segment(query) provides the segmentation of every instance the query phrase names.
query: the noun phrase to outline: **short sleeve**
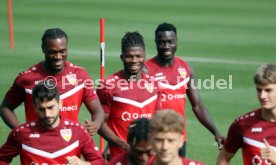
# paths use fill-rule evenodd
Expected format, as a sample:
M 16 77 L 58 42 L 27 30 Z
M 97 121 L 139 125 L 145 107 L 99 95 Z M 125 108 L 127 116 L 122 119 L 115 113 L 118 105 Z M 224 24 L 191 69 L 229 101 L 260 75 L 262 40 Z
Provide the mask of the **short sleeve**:
M 81 129 L 79 133 L 81 141 L 81 153 L 86 161 L 91 162 L 91 164 L 96 165 L 104 165 L 105 163 L 103 157 L 102 157 L 100 152 L 98 148 L 95 144 L 93 140 L 90 136 L 86 130 Z
M 19 133 L 17 133 L 15 129 L 9 134 L 7 141 L 3 144 L 0 149 L 0 163 L 1 165 L 8 164 L 12 161 L 13 158 L 19 154 L 20 154 L 21 150 L 21 145 Z
M 112 104 L 111 102 L 112 100 L 112 95 L 110 90 L 106 88 L 106 86 L 104 82 L 103 82 L 99 84 L 97 88 L 97 93 L 99 98 L 104 111 L 106 112 L 104 113 L 110 113 Z
M 83 70 L 82 73 L 82 80 L 84 84 L 83 102 L 86 103 L 87 103 L 92 100 L 97 99 L 98 97 L 94 89 L 95 85 L 93 80 L 87 72 L 88 71 Z
M 243 141 L 240 128 L 238 122 L 233 122 L 228 131 L 228 134 L 226 139 L 224 143 L 224 147 L 226 150 L 227 151 L 231 153 L 236 153 L 238 149 L 242 147 L 242 143 Z
M 6 100 L 7 101 L 15 107 L 19 106 L 25 99 L 25 91 L 23 87 L 18 84 L 18 82 L 17 82 L 19 77 L 17 77 L 12 86 L 8 91 L 6 94 L 5 98 Z

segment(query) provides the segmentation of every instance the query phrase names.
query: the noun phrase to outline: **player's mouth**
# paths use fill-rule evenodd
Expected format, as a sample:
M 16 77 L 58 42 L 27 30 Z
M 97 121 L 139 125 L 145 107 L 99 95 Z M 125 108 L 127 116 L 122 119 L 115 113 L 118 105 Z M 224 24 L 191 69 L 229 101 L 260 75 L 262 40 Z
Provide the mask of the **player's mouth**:
M 260 101 L 261 105 L 267 105 L 268 103 L 268 101 Z
M 51 123 L 54 119 L 54 117 L 45 117 L 44 120 L 46 123 Z
M 63 66 L 64 62 L 63 60 L 55 60 L 57 61 L 53 61 L 54 66 L 58 68 L 59 67 Z
M 161 53 L 166 56 L 169 56 L 173 54 L 171 50 L 161 50 Z
M 133 70 L 137 70 L 141 68 L 141 66 L 139 65 L 130 65 L 130 69 Z
M 160 156 L 164 157 L 168 157 L 170 154 L 166 152 L 162 152 L 161 154 L 160 152 Z

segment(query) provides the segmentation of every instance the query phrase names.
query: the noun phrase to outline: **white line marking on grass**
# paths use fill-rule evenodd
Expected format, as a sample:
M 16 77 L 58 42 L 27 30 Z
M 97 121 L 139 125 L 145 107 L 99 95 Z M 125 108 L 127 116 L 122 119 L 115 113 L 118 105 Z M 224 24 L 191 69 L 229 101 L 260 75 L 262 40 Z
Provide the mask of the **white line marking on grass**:
M 241 65 L 258 65 L 262 64 L 267 62 L 255 61 L 235 60 L 230 59 L 216 58 L 195 57 L 179 57 L 183 59 L 184 59 L 189 62 L 193 62 L 210 63 L 224 64 Z M 69 53 L 75 55 L 88 56 L 95 56 L 93 57 L 99 56 L 100 58 L 100 53 L 99 51 L 95 51 L 77 50 L 68 50 L 71 52 Z M 108 57 L 119 57 L 120 53 L 121 52 L 105 52 L 105 55 Z M 148 58 L 151 58 L 153 56 L 148 56 Z M 74 56 L 76 57 L 78 56 Z

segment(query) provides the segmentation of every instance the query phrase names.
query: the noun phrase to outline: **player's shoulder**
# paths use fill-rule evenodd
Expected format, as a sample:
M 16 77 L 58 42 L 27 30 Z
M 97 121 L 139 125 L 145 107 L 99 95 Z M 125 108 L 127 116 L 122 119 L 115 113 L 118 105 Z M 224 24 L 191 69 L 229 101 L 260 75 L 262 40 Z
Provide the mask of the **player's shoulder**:
M 29 133 L 30 135 L 28 136 L 36 136 L 31 134 L 33 133 L 31 132 L 35 132 L 35 130 L 37 130 L 38 123 L 37 119 L 36 121 L 31 121 L 20 125 L 13 129 L 12 131 L 14 135 L 19 135 L 23 136 Z M 38 134 L 37 136 L 39 136 Z
M 78 121 L 71 120 L 66 118 L 64 118 L 60 121 L 64 123 L 61 124 L 63 124 L 67 127 L 70 128 L 68 127 L 73 128 L 79 129 L 85 131 L 86 131 L 85 126 L 84 128 L 83 124 Z
M 78 65 L 71 63 L 73 62 L 66 61 L 65 66 L 66 64 L 67 70 L 68 68 L 70 72 L 75 73 L 88 73 L 86 69 Z
M 78 133 L 79 135 L 80 136 L 89 135 L 88 131 L 87 130 L 83 124 L 77 121 L 71 120 L 66 118 L 62 118 L 61 120 L 61 124 L 67 129 L 65 130 L 69 129 L 73 131 Z
M 38 72 L 41 72 L 41 63 L 36 63 L 38 64 L 35 64 L 27 69 L 28 70 L 25 70 L 19 73 L 16 78 L 17 81 L 23 81 L 32 77 L 35 77 L 36 74 L 41 74 Z
M 146 60 L 145 64 L 148 65 L 146 64 L 150 64 L 155 63 L 155 60 L 156 56 L 152 57 L 150 59 Z
M 123 75 L 122 71 L 119 71 L 110 75 L 106 78 L 104 79 L 104 83 L 107 84 L 109 84 L 120 80 L 121 78 L 122 80 Z
M 241 124 L 245 123 L 248 124 L 252 121 L 256 121 L 256 120 L 260 119 L 261 111 L 260 109 L 256 109 L 258 110 L 254 110 L 246 113 L 240 116 L 234 120 L 233 124 Z
M 142 72 L 142 76 L 144 80 L 146 80 L 147 83 L 157 83 L 158 85 L 158 81 L 156 80 L 155 80 L 154 76 L 151 75 L 146 73 Z

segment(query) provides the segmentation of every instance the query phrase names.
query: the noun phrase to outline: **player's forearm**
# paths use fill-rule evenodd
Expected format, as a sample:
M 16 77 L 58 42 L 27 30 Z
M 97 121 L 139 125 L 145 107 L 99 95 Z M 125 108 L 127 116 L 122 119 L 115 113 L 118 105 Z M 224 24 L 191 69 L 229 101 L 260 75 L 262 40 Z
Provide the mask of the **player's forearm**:
M 105 138 L 108 142 L 113 144 L 119 146 L 125 150 L 129 149 L 128 148 L 128 144 L 120 138 L 107 126 L 106 122 L 102 124 L 102 126 L 99 131 L 99 134 Z
M 19 121 L 15 113 L 10 109 L 6 107 L 0 106 L 0 114 L 3 121 L 4 121 L 6 125 L 12 129 L 20 125 Z
M 223 147 L 220 152 L 217 158 L 217 160 L 216 165 L 229 165 L 231 160 L 235 154 L 236 153 L 231 153 L 229 152 Z
M 217 160 L 217 161 L 216 165 L 229 165 L 229 161 L 225 160 Z
M 104 116 L 105 118 L 104 113 L 102 109 L 98 109 L 94 115 L 92 117 L 92 121 L 96 124 L 98 129 L 100 129 L 104 121 Z
M 215 136 L 219 134 L 220 134 L 213 121 L 210 115 L 209 114 L 208 110 L 203 106 L 196 106 L 198 107 L 193 107 L 193 110 L 196 116 L 201 123 Z

